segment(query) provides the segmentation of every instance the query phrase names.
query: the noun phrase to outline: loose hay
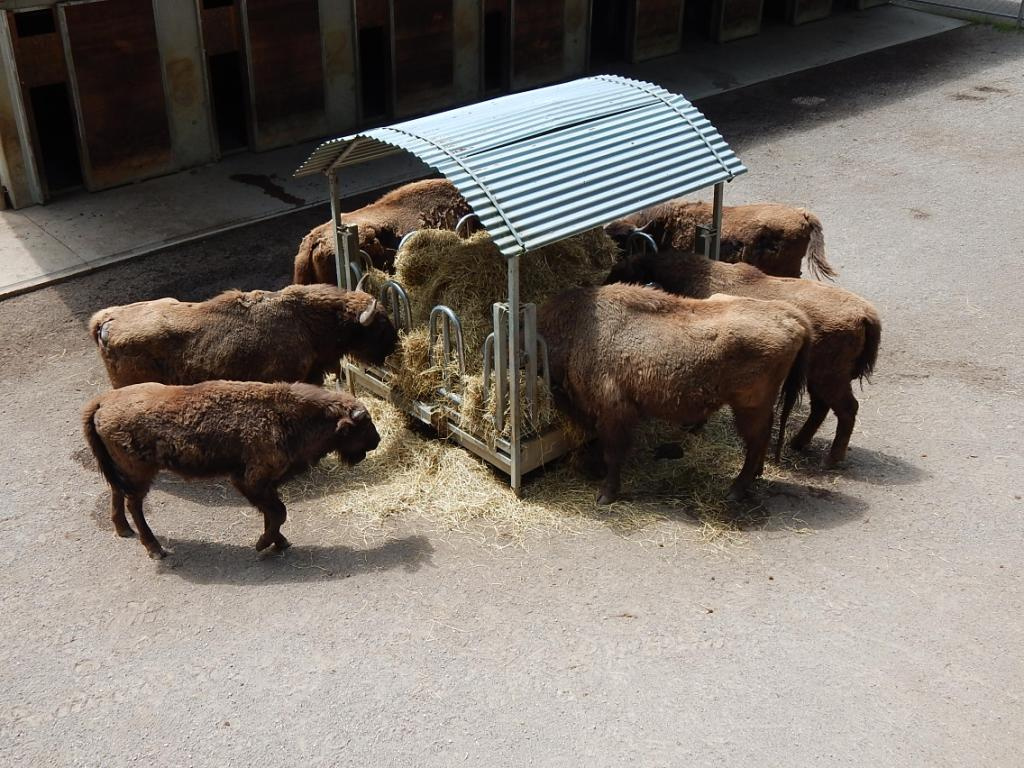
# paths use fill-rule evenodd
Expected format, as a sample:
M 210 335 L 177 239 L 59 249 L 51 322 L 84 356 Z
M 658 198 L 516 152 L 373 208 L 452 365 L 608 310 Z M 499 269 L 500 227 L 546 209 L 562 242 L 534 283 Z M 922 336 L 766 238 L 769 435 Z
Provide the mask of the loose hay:
M 724 501 L 730 483 L 742 463 L 742 450 L 727 410 L 714 415 L 701 435 L 693 435 L 665 424 L 650 424 L 637 431 L 634 450 L 623 471 L 623 499 L 605 508 L 595 504 L 599 481 L 585 477 L 571 456 L 529 475 L 521 500 L 512 493 L 506 477 L 465 450 L 454 449 L 448 441 L 409 428 L 404 412 L 372 397 L 365 399 L 381 437 L 381 445 L 356 467 L 347 467 L 331 456 L 283 489 L 285 503 L 316 496 L 317 513 L 342 518 L 368 535 L 379 530 L 394 518 L 419 519 L 448 531 L 463 531 L 482 526 L 519 542 L 528 532 L 571 532 L 587 521 L 598 521 L 626 535 L 667 535 L 665 530 L 651 527 L 665 520 L 693 520 L 696 526 L 670 530 L 671 536 L 686 535 L 697 542 L 718 547 L 738 541 L 737 532 L 743 524 L 759 520 L 738 518 Z M 681 458 L 655 459 L 655 450 L 666 443 L 681 444 Z M 790 479 L 790 472 L 769 464 L 764 473 L 768 480 Z

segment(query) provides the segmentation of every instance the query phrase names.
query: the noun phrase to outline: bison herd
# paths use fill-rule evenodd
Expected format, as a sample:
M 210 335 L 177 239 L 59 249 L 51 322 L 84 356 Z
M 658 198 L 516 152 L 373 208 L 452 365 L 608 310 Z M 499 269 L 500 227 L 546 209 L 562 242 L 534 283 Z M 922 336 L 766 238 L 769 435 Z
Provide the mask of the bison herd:
M 789 411 L 806 386 L 811 413 L 789 445 L 804 449 L 831 409 L 839 421 L 827 464 L 844 461 L 858 407 L 851 383 L 872 373 L 882 329 L 877 313 L 868 301 L 833 285 L 799 278 L 804 257 L 815 275 L 835 276 L 824 255 L 821 222 L 810 212 L 779 205 L 726 207 L 722 226 L 723 262 L 694 253 L 698 225 L 711 218 L 704 204 L 675 200 L 608 224 L 605 230 L 623 246 L 622 257 L 602 286 L 572 287 L 544 303 L 538 312 L 538 328 L 548 344 L 552 392 L 559 408 L 594 437 L 606 472 L 597 503 L 614 501 L 634 425 L 645 419 L 661 419 L 687 426 L 698 425 L 727 404 L 746 449 L 743 467 L 730 489 L 729 498 L 741 498 L 764 467 L 777 402 L 780 413 L 776 460 L 781 453 Z M 351 465 L 362 460 L 380 439 L 366 406 L 349 394 L 324 389 L 323 381 L 345 355 L 380 366 L 399 340 L 391 320 L 368 293 L 338 289 L 330 221 L 304 237 L 294 261 L 294 284 L 279 291 L 228 291 L 201 303 L 167 298 L 107 308 L 94 313 L 89 327 L 113 389 L 92 400 L 83 411 L 84 435 L 111 490 L 111 517 L 118 536 L 134 536 L 125 508 L 152 558 L 166 555 L 144 518 L 143 500 L 160 469 L 191 477 L 225 476 L 265 518 L 256 549 L 289 546 L 280 529 L 287 516 L 277 487 L 332 452 Z M 451 228 L 471 210 L 448 180 L 431 179 L 406 185 L 342 218 L 358 226 L 360 246 L 378 269 L 390 270 L 401 238 L 420 227 Z M 626 245 L 636 231 L 652 237 L 661 250 L 631 253 Z

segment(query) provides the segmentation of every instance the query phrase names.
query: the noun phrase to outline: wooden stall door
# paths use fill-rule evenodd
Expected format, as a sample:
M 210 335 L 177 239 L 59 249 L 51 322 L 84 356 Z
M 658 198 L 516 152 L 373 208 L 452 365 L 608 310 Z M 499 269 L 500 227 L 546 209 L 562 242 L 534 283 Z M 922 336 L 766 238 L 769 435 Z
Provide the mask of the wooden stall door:
M 96 2 L 59 6 L 67 38 L 67 51 L 73 75 L 83 144 L 86 185 L 91 191 L 170 171 L 172 164 L 172 154 L 161 68 L 151 3 L 134 0 L 100 0 Z
M 452 0 L 394 0 L 395 102 L 396 116 L 404 116 L 419 112 L 438 110 L 450 106 L 454 100 L 454 33 Z
M 6 12 L 34 157 L 38 171 L 44 200 L 49 200 L 56 194 L 82 187 L 83 179 L 79 154 L 79 130 L 72 101 L 65 57 L 55 9 L 45 8 L 16 13 L 11 11 Z
M 791 0 L 790 22 L 793 24 L 801 24 L 807 22 L 825 18 L 830 15 L 832 7 L 832 0 Z
M 248 56 L 251 78 L 255 141 L 257 148 L 268 148 L 325 134 L 327 130 L 324 89 L 323 65 L 317 0 L 248 0 L 245 6 L 245 18 L 248 34 Z
M 681 46 L 681 31 L 683 16 L 683 0 L 636 0 L 636 9 L 635 34 L 633 60 L 637 62 L 678 52 Z
M 716 9 L 716 32 L 715 37 L 718 42 L 724 42 L 758 34 L 760 30 L 763 0 L 719 0 Z
M 517 90 L 555 81 L 561 78 L 564 68 L 565 0 L 516 0 L 513 5 L 513 88 Z

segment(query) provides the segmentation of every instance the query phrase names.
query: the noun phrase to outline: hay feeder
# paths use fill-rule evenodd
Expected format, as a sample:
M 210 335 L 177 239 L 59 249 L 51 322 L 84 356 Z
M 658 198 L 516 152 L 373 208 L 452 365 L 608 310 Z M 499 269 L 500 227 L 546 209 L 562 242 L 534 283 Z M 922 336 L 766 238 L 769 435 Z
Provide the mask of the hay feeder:
M 408 398 L 389 384 L 389 371 L 346 361 L 342 369 L 352 390 L 367 390 L 394 403 L 508 474 L 513 491 L 519 492 L 524 474 L 567 451 L 570 442 L 558 427 L 527 435 L 524 427 L 537 403 L 537 382 L 548 384 L 547 345 L 536 329 L 536 305 L 520 300 L 521 258 L 542 247 L 571 238 L 624 215 L 704 188 L 714 187 L 713 219 L 701 230 L 708 255 L 717 258 L 724 184 L 746 169 L 711 123 L 686 98 L 645 82 L 603 74 L 509 96 L 323 142 L 295 173 L 295 177 L 321 173 L 327 177 L 336 238 L 337 273 L 341 287 L 353 288 L 370 269 L 369 261 L 359 250 L 356 228 L 341 221 L 338 176 L 347 167 L 405 151 L 450 179 L 474 211 L 455 227 L 460 237 L 484 228 L 506 265 L 507 299 L 493 304 L 493 330 L 481 348 L 467 353 L 483 355 L 483 396 L 498 437 L 490 439 L 464 425 L 458 417 L 459 394 L 445 383 L 423 399 Z M 449 306 L 436 306 L 430 314 L 428 352 L 432 364 L 465 372 L 467 357 L 459 315 Z M 410 294 L 397 280 L 387 280 L 379 289 L 380 301 L 400 329 L 411 328 Z

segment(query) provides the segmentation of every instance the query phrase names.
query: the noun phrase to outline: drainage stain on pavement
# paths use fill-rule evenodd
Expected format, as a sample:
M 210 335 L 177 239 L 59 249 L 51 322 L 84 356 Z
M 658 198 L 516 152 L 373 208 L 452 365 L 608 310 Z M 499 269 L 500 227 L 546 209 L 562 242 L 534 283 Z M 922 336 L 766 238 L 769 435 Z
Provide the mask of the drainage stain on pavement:
M 285 203 L 296 206 L 303 205 L 306 201 L 303 199 L 287 193 L 280 185 L 272 181 L 270 176 L 256 174 L 243 174 L 233 174 L 229 178 L 234 181 L 255 186 L 263 190 L 263 192 L 272 197 Z

